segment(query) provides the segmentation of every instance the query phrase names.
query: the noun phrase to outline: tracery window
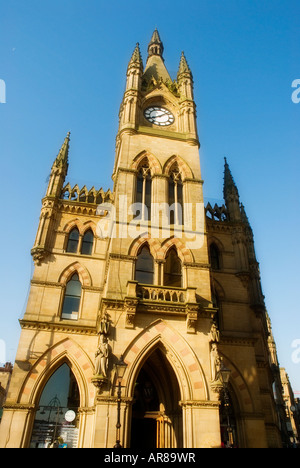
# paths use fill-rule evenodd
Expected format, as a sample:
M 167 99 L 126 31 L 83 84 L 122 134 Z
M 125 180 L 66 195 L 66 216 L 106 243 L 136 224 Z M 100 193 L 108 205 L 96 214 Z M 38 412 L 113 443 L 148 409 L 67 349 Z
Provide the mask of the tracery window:
M 164 286 L 182 287 L 182 265 L 181 261 L 178 256 L 176 248 L 172 247 L 168 252 L 166 257 L 166 261 L 164 267 Z
M 151 195 L 152 181 L 150 168 L 147 158 L 141 164 L 137 176 L 136 192 L 136 196 L 135 203 L 142 203 L 142 211 L 140 214 L 141 219 L 146 220 L 151 220 Z
M 79 311 L 81 297 L 82 287 L 78 274 L 75 272 L 67 284 L 65 292 L 64 300 L 63 304 L 61 317 L 64 319 L 77 320 Z
M 69 235 L 67 247 L 66 252 L 71 253 L 77 253 L 78 249 L 79 237 L 79 232 L 77 228 L 73 228 L 70 232 Z
M 171 208 L 170 213 L 170 224 L 177 224 L 181 225 L 184 223 L 183 214 L 183 188 L 182 177 L 177 164 L 175 164 L 170 172 L 168 190 L 169 188 L 168 199 L 169 207 Z
M 90 230 L 86 231 L 83 237 L 82 242 L 81 250 L 81 254 L 88 255 L 92 255 L 93 249 L 94 240 L 94 236 L 92 230 L 88 229 Z
M 150 252 L 148 245 L 144 245 L 140 250 L 137 257 L 135 269 L 135 280 L 143 284 L 154 284 L 154 261 L 153 257 Z

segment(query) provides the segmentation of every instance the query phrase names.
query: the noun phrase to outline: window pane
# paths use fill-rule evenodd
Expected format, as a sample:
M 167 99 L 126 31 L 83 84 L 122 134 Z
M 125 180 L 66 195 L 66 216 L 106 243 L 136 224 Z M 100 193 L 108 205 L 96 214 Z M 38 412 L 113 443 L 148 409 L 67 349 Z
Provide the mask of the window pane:
M 137 178 L 137 193 L 142 193 L 143 189 L 143 178 L 140 173 Z
M 176 251 L 172 248 L 166 258 L 166 260 L 164 272 L 164 286 L 182 287 L 182 269 L 181 262 L 178 256 Z
M 137 259 L 136 266 L 137 269 L 145 271 L 153 272 L 153 258 L 148 248 L 144 247 L 139 254 Z
M 170 205 L 174 203 L 175 201 L 174 185 L 175 185 L 173 180 L 171 179 L 169 182 L 169 203 Z
M 141 283 L 146 284 L 153 284 L 154 278 L 154 263 L 153 258 L 147 246 L 146 246 L 141 249 L 136 262 L 135 280 Z
M 145 219 L 150 219 L 151 215 L 151 188 L 152 184 L 151 175 L 150 169 L 147 161 L 144 161 L 144 163 L 140 169 L 137 175 L 136 186 L 135 203 L 145 203 L 145 208 L 144 212 L 145 214 Z
M 149 272 L 139 271 L 137 269 L 136 274 L 136 281 L 143 284 L 153 284 L 153 273 Z
M 76 297 L 68 296 L 66 296 L 64 302 L 64 304 L 62 314 L 62 315 L 64 319 L 66 315 L 68 316 L 73 314 L 74 313 L 78 313 L 79 309 L 80 302 L 80 298 Z
M 66 295 L 81 297 L 81 283 L 78 281 L 72 279 L 67 285 L 66 291 Z
M 173 179 L 170 179 L 169 182 L 169 192 L 168 197 L 169 209 L 172 205 L 172 208 L 170 212 L 170 224 L 174 224 L 175 215 L 174 212 L 175 194 L 175 185 Z
M 150 178 L 147 178 L 145 182 L 146 183 L 145 198 L 145 205 L 148 211 L 147 212 L 148 218 L 146 215 L 146 219 L 150 220 L 151 218 L 151 188 L 152 182 Z
M 181 182 L 177 183 L 177 202 L 179 206 L 178 207 L 178 220 L 179 224 L 184 224 L 183 215 L 183 187 L 181 183 L 179 183 Z
M 84 255 L 92 255 L 93 245 L 93 243 L 85 242 L 83 242 L 82 245 L 81 253 Z
M 87 255 L 92 255 L 94 237 L 92 231 L 91 232 L 90 230 L 86 232 L 83 238 L 81 253 Z
M 64 300 L 62 312 L 62 318 L 73 319 L 78 319 L 78 314 L 80 303 L 82 287 L 79 279 L 78 274 L 75 273 L 67 284 Z
M 47 382 L 44 388 L 35 414 L 35 418 L 31 440 L 30 448 L 47 448 L 51 447 L 72 448 L 77 448 L 78 444 L 79 428 L 79 417 L 78 410 L 80 406 L 80 397 L 78 385 L 74 375 L 67 364 L 64 364 L 57 369 Z M 75 417 L 66 419 L 66 412 L 68 412 Z
M 76 227 L 75 229 L 74 229 L 70 232 L 68 242 L 67 249 L 66 251 L 70 253 L 77 253 L 79 238 L 79 232 Z

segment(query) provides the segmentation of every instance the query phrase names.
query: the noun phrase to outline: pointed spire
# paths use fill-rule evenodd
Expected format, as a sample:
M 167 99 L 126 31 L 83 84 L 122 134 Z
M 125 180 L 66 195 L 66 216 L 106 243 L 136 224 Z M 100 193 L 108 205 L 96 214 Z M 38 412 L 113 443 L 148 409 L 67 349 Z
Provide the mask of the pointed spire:
M 251 229 L 251 228 L 248 217 L 246 213 L 244 205 L 241 203 L 240 207 L 241 211 L 241 216 L 242 220 L 244 223 L 245 224 Z
M 241 221 L 241 214 L 238 190 L 232 175 L 226 158 L 224 158 L 225 162 L 224 177 L 224 184 L 223 191 L 225 203 L 228 211 L 229 219 L 232 221 Z
M 148 47 L 148 57 L 149 57 L 153 55 L 158 55 L 162 57 L 163 51 L 164 49 L 163 44 L 160 38 L 157 28 L 156 28 L 153 33 L 150 41 Z
M 179 67 L 177 75 L 177 79 L 179 79 L 182 74 L 189 74 L 192 78 L 192 74 L 190 69 L 183 51 L 182 52 L 180 60 Z
M 224 159 L 225 163 L 224 174 L 224 187 L 223 191 L 225 202 L 229 195 L 237 195 L 238 198 L 240 196 L 239 195 L 237 187 L 235 183 L 228 164 L 227 161 L 226 156 Z
M 138 41 L 137 43 L 131 58 L 129 62 L 128 68 L 130 68 L 132 66 L 139 66 L 143 71 L 143 63 L 139 45 Z
M 66 175 L 68 170 L 68 159 L 70 136 L 70 132 L 68 132 L 66 137 L 56 158 L 52 166 L 49 182 L 46 195 L 49 196 L 60 197 Z
M 164 48 L 157 29 L 156 28 L 152 35 L 150 42 L 148 46 L 148 55 L 143 77 L 144 83 L 149 83 L 153 78 L 157 83 L 159 80 L 168 81 L 172 81 L 170 76 L 165 66 L 163 56 L 162 56 Z
M 70 142 L 70 132 L 68 132 L 63 144 L 55 161 L 55 166 L 58 167 L 62 167 L 66 165 L 68 165 L 69 144 Z

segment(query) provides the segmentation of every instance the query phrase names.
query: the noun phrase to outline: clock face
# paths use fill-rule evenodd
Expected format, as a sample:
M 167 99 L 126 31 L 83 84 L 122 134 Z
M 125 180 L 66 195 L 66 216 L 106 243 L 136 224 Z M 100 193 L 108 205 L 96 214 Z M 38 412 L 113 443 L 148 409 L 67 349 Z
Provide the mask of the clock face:
M 171 125 L 174 121 L 175 120 L 173 114 L 168 110 L 162 107 L 156 106 L 151 106 L 153 107 L 149 107 L 144 111 L 144 115 L 147 120 L 152 123 L 156 125 L 162 126 L 166 126 Z

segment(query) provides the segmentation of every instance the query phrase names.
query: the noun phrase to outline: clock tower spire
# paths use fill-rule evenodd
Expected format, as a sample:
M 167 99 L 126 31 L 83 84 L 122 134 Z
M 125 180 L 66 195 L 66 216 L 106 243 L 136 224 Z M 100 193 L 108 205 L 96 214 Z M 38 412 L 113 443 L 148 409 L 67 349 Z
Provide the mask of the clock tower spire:
M 198 216 L 197 222 L 204 219 L 203 195 L 199 153 L 199 143 L 196 126 L 196 106 L 194 102 L 192 73 L 184 54 L 180 57 L 177 78 L 172 80 L 163 59 L 164 46 L 156 28 L 148 46 L 148 56 L 144 68 L 139 43 L 135 48 L 128 65 L 126 87 L 120 109 L 120 118 L 116 144 L 115 166 L 113 175 L 116 222 L 116 230 L 123 229 L 120 241 L 117 231 L 110 245 L 111 251 L 119 251 L 122 244 L 121 255 L 127 255 L 135 241 L 132 237 L 132 219 L 140 219 L 143 227 L 139 235 L 150 237 L 152 241 L 173 243 L 175 237 L 181 237 L 180 244 L 184 250 L 192 245 L 193 253 L 186 257 L 186 262 L 191 263 L 192 258 L 204 267 L 197 271 L 198 278 L 194 284 L 199 284 L 199 295 L 211 304 L 211 295 L 209 275 L 209 264 L 206 240 L 203 235 L 196 246 L 194 235 L 199 225 L 191 226 L 191 222 Z M 115 260 L 115 267 L 109 269 L 106 286 L 108 295 L 116 296 L 115 280 L 119 266 Z M 127 279 L 131 276 L 133 266 L 129 263 L 121 265 L 124 281 L 119 284 L 121 298 L 127 293 Z M 183 287 L 189 287 L 190 280 L 195 274 L 195 270 L 190 264 L 185 270 L 182 280 Z M 163 268 L 162 264 L 156 264 L 154 284 L 163 285 Z M 176 206 L 162 219 L 155 210 L 158 206 L 170 207 Z M 141 204 L 140 212 L 134 210 L 137 204 Z M 187 234 L 187 227 L 189 223 L 192 231 Z M 122 218 L 125 212 L 127 219 Z M 124 230 L 129 234 L 128 239 Z

